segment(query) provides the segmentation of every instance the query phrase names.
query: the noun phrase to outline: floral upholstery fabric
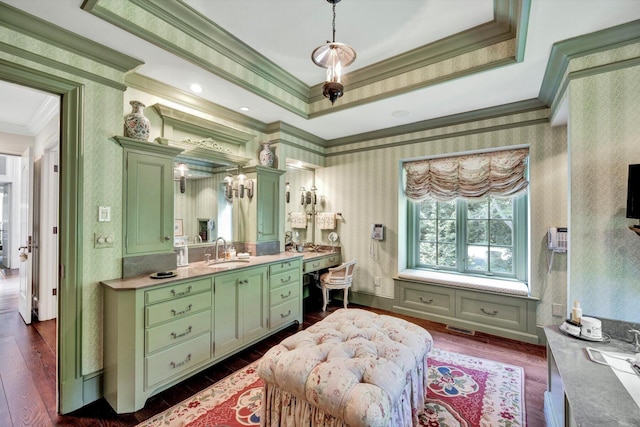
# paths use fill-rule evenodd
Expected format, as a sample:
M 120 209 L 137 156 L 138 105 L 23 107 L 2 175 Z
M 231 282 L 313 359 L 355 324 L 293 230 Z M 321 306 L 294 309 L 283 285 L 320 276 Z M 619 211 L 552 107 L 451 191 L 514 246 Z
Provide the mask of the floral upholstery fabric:
M 418 424 L 417 418 L 423 407 L 427 370 L 427 355 L 432 345 L 432 338 L 426 330 L 402 319 L 357 309 L 340 309 L 310 327 L 287 338 L 267 352 L 259 363 L 258 374 L 265 382 L 261 420 L 263 426 L 297 426 L 301 425 L 320 426 L 409 426 Z

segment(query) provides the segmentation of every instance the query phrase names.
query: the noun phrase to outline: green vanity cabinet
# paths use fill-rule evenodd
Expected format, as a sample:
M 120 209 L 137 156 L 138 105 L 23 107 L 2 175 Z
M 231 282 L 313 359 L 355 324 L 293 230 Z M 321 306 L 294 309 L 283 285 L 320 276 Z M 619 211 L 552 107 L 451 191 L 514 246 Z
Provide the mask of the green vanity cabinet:
M 267 266 L 251 267 L 232 272 L 216 274 L 214 281 L 215 302 L 214 331 L 214 354 L 216 358 L 230 353 L 242 346 L 246 343 L 266 335 L 268 328 L 268 296 Z
M 103 352 L 104 359 L 103 396 L 117 413 L 135 412 L 143 408 L 147 399 L 153 395 L 226 358 L 295 322 L 302 323 L 301 286 L 301 259 L 283 260 L 276 256 L 250 266 L 191 276 L 190 268 L 178 269 L 179 277 L 166 282 L 144 277 L 103 281 L 104 293 Z
M 200 370 L 212 361 L 212 329 L 213 307 L 212 276 L 176 282 L 140 289 L 115 289 L 105 285 L 104 300 L 104 397 L 117 413 L 134 412 L 142 408 L 148 397 Z
M 173 158 L 183 150 L 150 142 L 142 142 L 123 137 L 115 137 L 123 148 L 124 170 L 124 255 L 141 255 L 146 254 L 169 253 L 173 251 L 173 213 L 174 209 Z
M 270 265 L 269 278 L 269 310 L 270 328 L 275 329 L 292 321 L 296 321 L 301 324 L 302 320 L 302 272 L 300 259 L 284 261 Z

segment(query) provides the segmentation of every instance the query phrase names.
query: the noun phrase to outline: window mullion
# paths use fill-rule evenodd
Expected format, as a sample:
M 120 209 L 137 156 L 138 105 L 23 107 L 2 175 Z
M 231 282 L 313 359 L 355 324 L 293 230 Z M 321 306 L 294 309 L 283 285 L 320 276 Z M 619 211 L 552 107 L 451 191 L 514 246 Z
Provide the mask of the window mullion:
M 457 271 L 463 274 L 466 270 L 467 256 L 467 204 L 465 199 L 456 199 L 456 245 L 458 264 Z

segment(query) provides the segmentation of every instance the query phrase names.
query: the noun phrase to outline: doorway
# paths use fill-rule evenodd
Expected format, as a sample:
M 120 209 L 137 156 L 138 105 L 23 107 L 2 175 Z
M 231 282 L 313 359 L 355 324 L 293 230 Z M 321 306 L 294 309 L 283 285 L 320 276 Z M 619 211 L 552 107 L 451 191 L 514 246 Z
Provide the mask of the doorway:
M 58 163 L 60 148 L 60 111 L 61 97 L 19 85 L 0 81 L 4 96 L 0 104 L 0 258 L 0 315 L 12 322 L 3 322 L 3 332 L 10 336 L 33 335 L 38 334 L 51 350 L 55 359 L 53 370 L 47 373 L 53 384 L 52 390 L 56 390 L 55 376 L 58 359 L 57 337 L 59 244 L 58 239 L 59 188 Z M 29 147 L 34 151 L 34 160 L 31 165 L 33 184 L 33 198 L 28 207 L 29 215 L 33 220 L 33 226 L 28 243 L 21 236 L 20 211 L 24 208 L 20 202 L 24 187 L 20 172 L 22 168 L 18 154 Z M 19 268 L 25 264 L 23 257 L 29 258 L 32 275 L 28 292 L 29 306 L 26 317 L 18 315 L 21 289 Z M 42 348 L 32 347 L 21 350 L 35 353 L 31 357 L 35 358 L 42 355 Z M 46 405 L 47 411 L 57 412 L 55 399 Z M 27 113 L 35 105 L 34 115 Z M 17 111 L 24 113 L 18 116 Z

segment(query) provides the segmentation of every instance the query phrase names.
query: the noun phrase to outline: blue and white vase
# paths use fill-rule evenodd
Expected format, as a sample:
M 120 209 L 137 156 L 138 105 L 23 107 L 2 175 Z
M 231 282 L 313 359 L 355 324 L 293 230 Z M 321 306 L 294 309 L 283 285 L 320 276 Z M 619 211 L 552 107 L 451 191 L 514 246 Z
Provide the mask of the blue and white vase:
M 134 100 L 129 102 L 132 107 L 132 112 L 125 117 L 125 125 L 126 135 L 131 138 L 141 141 L 148 141 L 150 133 L 150 124 L 149 119 L 144 116 L 143 110 L 145 106 L 143 103 Z
M 264 142 L 263 144 L 262 142 L 263 149 L 260 153 L 259 156 L 260 164 L 263 166 L 272 167 L 274 162 L 274 155 L 272 151 L 270 149 L 270 143 L 268 142 Z

